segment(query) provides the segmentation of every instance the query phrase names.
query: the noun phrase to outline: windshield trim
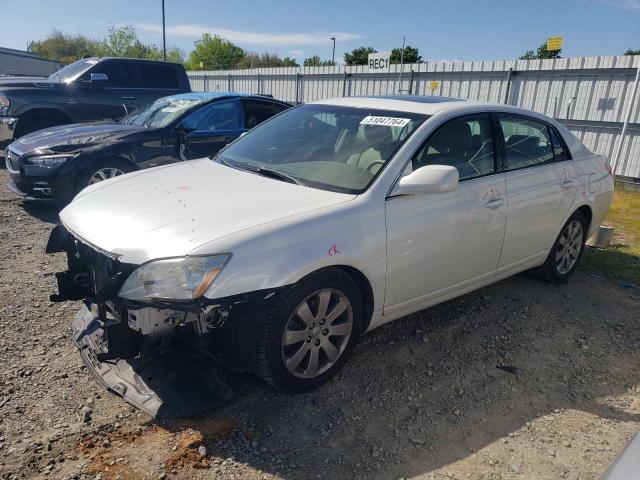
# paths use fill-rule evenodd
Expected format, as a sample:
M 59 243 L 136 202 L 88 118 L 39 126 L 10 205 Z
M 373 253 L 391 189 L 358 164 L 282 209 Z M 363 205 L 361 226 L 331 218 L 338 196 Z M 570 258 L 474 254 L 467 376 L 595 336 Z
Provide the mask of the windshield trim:
M 396 147 L 390 154 L 388 158 L 365 186 L 360 189 L 345 187 L 319 182 L 304 178 L 300 178 L 300 181 L 305 183 L 302 186 L 340 193 L 355 195 L 359 195 L 365 193 L 373 184 L 392 161 L 405 144 L 424 123 L 432 117 L 432 115 L 398 110 L 383 109 L 374 107 L 362 106 L 351 106 L 333 105 L 318 103 L 312 103 L 310 104 L 300 104 L 284 111 L 267 120 L 253 129 L 255 131 L 275 118 L 295 109 L 302 108 L 306 105 L 310 105 L 328 107 L 334 109 L 355 109 L 375 112 L 380 115 L 387 113 L 405 114 L 413 116 L 420 122 Z M 246 171 L 252 173 L 256 173 L 252 168 L 252 166 L 237 162 L 223 156 L 224 152 L 237 141 L 241 141 L 242 136 L 219 151 L 215 156 L 209 157 L 210 159 L 228 167 Z M 284 173 L 291 175 L 288 171 Z M 248 134 L 252 134 L 249 130 Z

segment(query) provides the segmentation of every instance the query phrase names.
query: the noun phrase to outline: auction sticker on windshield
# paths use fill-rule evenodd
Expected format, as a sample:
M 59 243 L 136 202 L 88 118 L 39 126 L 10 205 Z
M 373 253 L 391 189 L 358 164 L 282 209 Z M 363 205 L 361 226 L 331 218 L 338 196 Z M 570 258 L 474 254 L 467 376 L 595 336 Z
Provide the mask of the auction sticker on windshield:
M 409 123 L 410 119 L 406 118 L 402 118 L 381 116 L 366 116 L 360 123 L 360 125 L 377 125 L 388 126 L 403 127 Z

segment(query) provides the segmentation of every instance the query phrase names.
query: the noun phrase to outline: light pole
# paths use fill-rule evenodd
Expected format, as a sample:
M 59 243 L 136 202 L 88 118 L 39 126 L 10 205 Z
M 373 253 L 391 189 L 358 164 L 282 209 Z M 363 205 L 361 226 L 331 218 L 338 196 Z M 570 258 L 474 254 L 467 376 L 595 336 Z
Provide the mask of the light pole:
M 333 41 L 332 59 L 332 65 L 335 66 L 335 52 L 336 38 L 334 37 L 329 38 Z
M 165 2 L 166 1 L 162 0 L 162 25 L 163 45 L 163 60 L 166 61 L 166 46 L 165 25 Z

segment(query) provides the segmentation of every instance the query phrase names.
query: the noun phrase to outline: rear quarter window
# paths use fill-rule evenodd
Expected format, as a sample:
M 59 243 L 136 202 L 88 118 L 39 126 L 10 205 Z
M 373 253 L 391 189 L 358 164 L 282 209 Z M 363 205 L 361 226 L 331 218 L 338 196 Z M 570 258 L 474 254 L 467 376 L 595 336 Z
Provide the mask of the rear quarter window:
M 169 65 L 157 64 L 144 64 L 141 66 L 142 72 L 142 88 L 159 89 L 179 89 L 180 85 L 178 77 L 175 69 Z

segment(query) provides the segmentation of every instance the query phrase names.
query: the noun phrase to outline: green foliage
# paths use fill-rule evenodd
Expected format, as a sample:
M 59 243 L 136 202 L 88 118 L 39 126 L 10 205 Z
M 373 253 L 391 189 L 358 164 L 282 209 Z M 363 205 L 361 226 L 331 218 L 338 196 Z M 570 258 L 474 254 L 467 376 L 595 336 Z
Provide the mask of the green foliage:
M 362 46 L 351 51 L 351 53 L 345 53 L 344 55 L 345 65 L 368 65 L 368 55 L 371 53 L 378 53 L 373 47 L 366 47 Z
M 402 58 L 403 63 L 419 63 L 422 61 L 422 57 L 419 53 L 418 48 L 414 48 L 408 45 L 404 49 L 404 54 L 402 57 L 402 48 L 396 48 L 392 50 L 390 58 L 390 63 L 395 64 L 393 63 L 400 64 Z
M 624 53 L 624 55 L 631 56 L 636 55 L 640 55 L 640 49 L 627 49 Z
M 201 39 L 196 41 L 194 50 L 189 55 L 187 65 L 189 69 L 197 70 L 201 69 L 210 70 L 222 70 L 235 68 L 238 63 L 245 57 L 245 51 L 240 47 L 216 35 L 212 35 L 208 33 L 204 33 Z
M 529 50 L 519 58 L 524 60 L 541 59 L 548 59 L 561 58 L 560 54 L 562 50 L 547 50 L 547 42 L 543 42 L 538 48 L 537 51 Z
M 248 52 L 235 66 L 235 68 L 242 69 L 273 67 L 299 67 L 298 63 L 290 57 L 280 58 L 277 54 Z
M 57 61 L 65 65 L 73 62 L 81 58 L 85 55 L 95 56 L 99 54 L 100 48 L 100 42 L 82 35 L 77 35 L 65 34 L 55 29 L 44 39 L 29 42 L 27 50 L 45 58 Z
M 105 38 L 101 40 L 91 39 L 82 35 L 71 35 L 55 30 L 44 40 L 33 41 L 29 43 L 28 50 L 48 59 L 56 60 L 64 64 L 72 63 L 86 55 L 95 56 L 105 56 L 139 58 L 159 60 L 163 58 L 162 49 L 153 44 L 144 44 L 138 38 L 133 27 L 129 26 L 116 27 L 111 25 Z M 172 47 L 167 50 L 167 60 L 179 63 L 184 63 L 184 53 L 178 47 Z
M 303 64 L 305 67 L 314 66 L 331 66 L 335 65 L 335 63 L 329 60 L 321 60 L 319 56 L 315 55 L 306 59 L 305 59 Z

